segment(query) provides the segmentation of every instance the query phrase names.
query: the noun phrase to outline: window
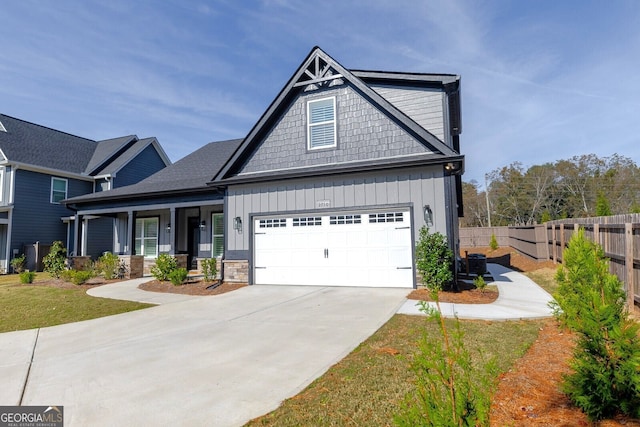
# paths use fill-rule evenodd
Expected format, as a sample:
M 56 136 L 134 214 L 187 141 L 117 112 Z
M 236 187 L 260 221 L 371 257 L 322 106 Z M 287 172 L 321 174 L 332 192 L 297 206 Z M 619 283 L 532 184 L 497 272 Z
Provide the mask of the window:
M 4 168 L 0 168 L 0 202 L 4 202 L 4 182 L 5 170 Z
M 294 227 L 305 226 L 321 226 L 322 224 L 321 217 L 301 217 L 297 218 L 293 218 L 293 225 Z
M 330 225 L 356 224 L 361 224 L 361 215 L 338 215 L 334 216 L 330 216 Z
M 264 219 L 259 221 L 259 228 L 279 228 L 286 227 L 286 218 L 278 218 L 276 219 Z
M 52 177 L 51 182 L 51 200 L 50 198 L 51 203 L 59 204 L 61 200 L 67 199 L 67 193 L 68 183 L 66 179 Z
M 158 254 L 158 227 L 159 219 L 156 217 L 152 218 L 140 218 L 136 219 L 135 236 L 135 255 L 143 255 L 147 258 L 156 258 Z
M 335 97 L 309 101 L 307 105 L 308 109 L 307 119 L 308 127 L 308 149 L 329 148 L 336 146 L 336 131 L 335 108 Z
M 369 222 L 372 223 L 398 222 L 403 222 L 403 212 L 394 212 L 390 213 L 369 214 Z
M 212 257 L 219 257 L 223 256 L 224 252 L 224 214 L 212 214 Z

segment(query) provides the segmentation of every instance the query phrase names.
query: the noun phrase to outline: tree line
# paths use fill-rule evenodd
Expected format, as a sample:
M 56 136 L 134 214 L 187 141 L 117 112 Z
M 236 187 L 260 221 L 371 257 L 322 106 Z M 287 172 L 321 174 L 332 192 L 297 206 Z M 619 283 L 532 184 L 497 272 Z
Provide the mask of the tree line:
M 640 213 L 640 170 L 632 159 L 616 154 L 608 157 L 598 157 L 594 153 L 525 168 L 519 161 L 494 170 L 486 175 L 486 183 L 479 183 L 474 180 L 463 183 L 464 216 L 459 225 L 469 227 L 511 225 L 530 225 L 556 219 L 588 217 L 632 213 Z

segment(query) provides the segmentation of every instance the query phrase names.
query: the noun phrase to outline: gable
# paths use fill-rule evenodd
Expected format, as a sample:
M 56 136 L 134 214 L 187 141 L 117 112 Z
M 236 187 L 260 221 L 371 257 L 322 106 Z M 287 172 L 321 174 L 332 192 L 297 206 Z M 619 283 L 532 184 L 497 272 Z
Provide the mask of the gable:
M 444 141 L 433 134 L 405 112 L 374 90 L 370 84 L 395 84 L 438 88 L 450 95 L 458 93 L 459 76 L 449 75 L 393 73 L 369 71 L 351 71 L 345 68 L 318 47 L 314 47 L 299 67 L 225 164 L 209 183 L 216 186 L 218 182 L 234 182 L 256 179 L 263 179 L 270 174 L 255 175 L 261 172 L 273 171 L 279 174 L 315 174 L 337 169 L 366 167 L 372 169 L 422 160 L 434 163 L 461 162 L 463 158 L 458 151 L 451 146 L 450 130 L 443 126 Z M 299 150 L 306 149 L 305 143 L 307 130 L 306 114 L 291 115 L 292 110 L 300 106 L 295 104 L 304 96 L 322 93 L 326 95 L 342 88 L 352 91 L 343 95 L 355 94 L 368 102 L 366 109 L 373 107 L 378 115 L 373 126 L 356 123 L 346 127 L 337 123 L 335 129 L 325 123 L 320 123 L 317 132 L 324 132 L 318 139 L 312 138 L 310 153 L 303 153 Z M 333 132 L 342 132 L 342 142 L 352 140 L 357 141 L 361 137 L 373 139 L 372 143 L 358 146 L 356 150 L 343 151 L 332 154 L 322 153 L 321 149 L 340 150 L 341 146 L 329 134 Z M 384 132 L 389 132 L 387 145 L 381 144 L 376 131 L 376 124 Z M 343 111 L 354 114 L 346 119 L 346 123 L 361 120 L 362 111 Z M 291 145 L 292 135 L 302 141 L 302 147 Z M 443 109 L 452 108 L 450 103 L 443 102 Z M 298 172 L 285 172 L 294 168 L 307 170 Z M 443 124 L 451 112 L 445 112 Z M 354 105 L 359 101 L 352 96 Z M 456 123 L 456 136 L 460 128 Z M 395 126 L 385 128 L 390 122 Z M 336 115 L 343 115 L 342 111 L 337 111 Z M 385 116 L 387 121 L 378 119 Z
M 239 170 L 238 175 L 296 169 L 297 168 L 322 167 L 366 161 L 390 159 L 415 155 L 432 154 L 433 150 L 427 147 L 411 135 L 397 123 L 392 120 L 379 108 L 366 99 L 350 84 L 344 83 L 322 90 L 299 93 L 272 128 L 266 135 Z M 307 103 L 311 101 L 336 97 L 336 130 L 337 140 L 335 148 L 309 150 L 307 142 Z

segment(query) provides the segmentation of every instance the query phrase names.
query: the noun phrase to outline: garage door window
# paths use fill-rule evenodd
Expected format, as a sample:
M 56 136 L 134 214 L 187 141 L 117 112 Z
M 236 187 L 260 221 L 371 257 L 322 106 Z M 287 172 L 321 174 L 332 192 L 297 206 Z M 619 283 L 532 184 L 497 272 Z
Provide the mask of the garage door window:
M 361 215 L 336 215 L 334 216 L 330 216 L 330 224 L 332 225 L 355 224 L 359 224 L 362 222 L 361 219 Z
M 321 226 L 322 224 L 321 217 L 302 217 L 298 218 L 293 218 L 293 226 L 295 227 L 306 226 Z
M 404 218 L 403 216 L 403 212 L 394 212 L 390 213 L 385 213 L 369 214 L 369 223 L 378 223 L 399 222 L 403 222 Z
M 259 228 L 281 228 L 286 227 L 286 218 L 277 218 L 275 219 L 263 219 L 259 221 Z

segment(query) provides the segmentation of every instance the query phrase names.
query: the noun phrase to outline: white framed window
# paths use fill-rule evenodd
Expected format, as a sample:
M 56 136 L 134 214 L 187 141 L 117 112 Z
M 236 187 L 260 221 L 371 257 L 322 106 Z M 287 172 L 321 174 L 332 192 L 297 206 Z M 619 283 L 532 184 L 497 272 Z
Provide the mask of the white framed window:
M 144 255 L 145 258 L 156 258 L 158 255 L 158 249 L 159 219 L 156 217 L 152 217 L 148 218 L 137 218 L 135 226 L 135 255 Z
M 4 188 L 5 168 L 3 167 L 1 168 L 0 169 L 0 203 L 1 203 L 5 201 L 4 194 L 5 193 Z
M 59 204 L 61 200 L 63 200 L 67 198 L 68 183 L 67 179 L 52 177 L 51 180 L 51 193 L 50 202 L 55 204 Z
M 220 213 L 213 213 L 212 216 L 212 257 L 219 257 L 223 256 L 224 252 L 224 215 Z
M 332 148 L 337 146 L 336 127 L 336 97 L 330 97 L 321 99 L 308 101 L 307 106 L 307 128 L 308 149 Z

